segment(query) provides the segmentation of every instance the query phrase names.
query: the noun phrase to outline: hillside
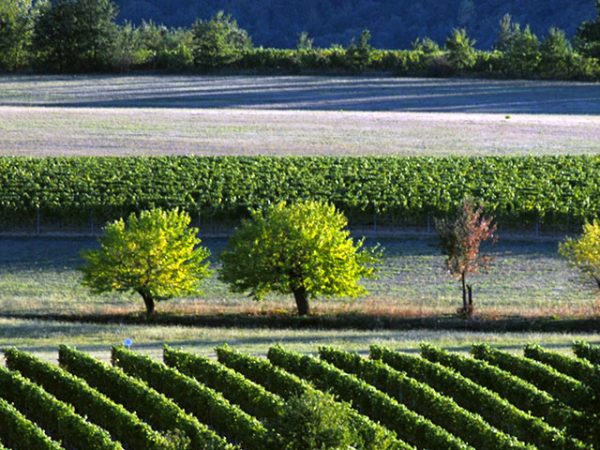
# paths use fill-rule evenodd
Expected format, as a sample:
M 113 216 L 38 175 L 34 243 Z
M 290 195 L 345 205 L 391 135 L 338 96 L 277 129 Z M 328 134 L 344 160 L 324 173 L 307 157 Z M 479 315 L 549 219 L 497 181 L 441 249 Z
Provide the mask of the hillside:
M 160 0 L 116 0 L 120 8 L 120 19 L 138 23 L 143 19 L 150 20 L 170 26 L 187 26 L 197 17 L 207 18 L 220 9 L 230 13 L 249 31 L 256 45 L 280 47 L 293 47 L 300 32 L 307 31 L 315 40 L 317 46 L 328 46 L 333 43 L 347 44 L 351 37 L 358 35 L 363 28 L 369 28 L 373 34 L 373 44 L 380 48 L 406 48 L 417 37 L 428 36 L 441 42 L 453 27 L 465 26 L 476 39 L 479 47 L 488 49 L 494 42 L 500 18 L 506 13 L 512 14 L 516 21 L 530 24 L 536 33 L 543 35 L 550 26 L 559 26 L 571 36 L 581 22 L 594 16 L 594 0 L 536 0 L 532 1 L 512 0 L 448 0 L 441 2 L 434 0 L 301 0 L 174 0 L 167 2 Z

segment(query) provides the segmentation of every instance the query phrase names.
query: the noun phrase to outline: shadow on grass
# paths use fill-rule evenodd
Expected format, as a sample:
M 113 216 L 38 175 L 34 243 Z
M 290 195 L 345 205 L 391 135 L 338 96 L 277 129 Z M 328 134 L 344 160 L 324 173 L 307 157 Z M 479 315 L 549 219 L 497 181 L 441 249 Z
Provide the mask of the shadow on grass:
M 418 317 L 407 317 L 365 314 L 353 312 L 332 314 L 324 314 L 300 317 L 287 313 L 269 313 L 259 315 L 240 313 L 189 315 L 166 313 L 157 313 L 151 317 L 138 313 L 104 314 L 0 314 L 0 318 L 67 322 L 87 324 L 138 325 L 186 326 L 195 327 L 238 328 L 310 329 L 326 330 L 330 329 L 383 330 L 418 330 L 422 329 L 435 330 L 492 332 L 600 332 L 600 317 L 571 317 L 537 316 L 533 317 L 513 316 L 494 318 L 480 318 L 466 319 L 452 315 L 437 315 Z

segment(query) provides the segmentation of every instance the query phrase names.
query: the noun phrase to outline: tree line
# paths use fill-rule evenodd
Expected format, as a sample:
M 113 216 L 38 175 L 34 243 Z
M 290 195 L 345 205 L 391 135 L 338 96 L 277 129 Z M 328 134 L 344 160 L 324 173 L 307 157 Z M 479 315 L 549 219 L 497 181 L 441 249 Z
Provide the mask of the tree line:
M 366 248 L 363 240 L 354 240 L 347 229 L 347 218 L 330 203 L 319 201 L 300 201 L 293 203 L 280 202 L 261 209 L 254 209 L 235 231 L 220 256 L 219 279 L 228 284 L 232 292 L 245 293 L 255 300 L 263 300 L 268 293 L 290 294 L 294 296 L 299 316 L 310 314 L 309 300 L 319 297 L 358 297 L 368 292 L 360 281 L 374 276 L 383 252 L 379 246 Z M 190 227 L 191 219 L 187 212 L 177 209 L 165 211 L 159 208 L 140 212 L 107 224 L 99 241 L 99 249 L 84 251 L 83 283 L 96 293 L 116 291 L 138 293 L 144 301 L 148 315 L 153 315 L 157 301 L 200 294 L 202 281 L 211 274 L 208 259 L 211 251 L 201 245 L 197 228 Z M 473 288 L 467 279 L 470 274 L 488 271 L 493 258 L 481 252 L 482 242 L 496 239 L 497 226 L 493 217 L 485 215 L 475 199 L 466 198 L 451 216 L 436 220 L 440 248 L 449 274 L 462 283 L 462 307 L 457 310 L 461 316 L 471 317 L 474 313 Z M 565 239 L 558 250 L 570 263 L 595 280 L 600 288 L 600 220 L 585 224 L 581 237 Z
M 295 48 L 281 49 L 255 47 L 249 33 L 230 15 L 220 12 L 205 20 L 197 19 L 191 27 L 169 28 L 150 21 L 136 25 L 116 22 L 117 6 L 110 0 L 41 0 L 34 3 L 30 0 L 4 0 L 0 6 L 0 72 L 72 73 L 146 71 L 199 72 L 220 71 L 274 73 L 342 73 L 388 72 L 399 75 L 442 76 L 467 75 L 519 78 L 574 79 L 600 79 L 600 0 L 596 0 L 597 17 L 580 25 L 572 41 L 559 28 L 551 28 L 542 40 L 527 26 L 522 26 L 507 15 L 501 20 L 493 50 L 480 50 L 465 28 L 455 28 L 442 44 L 426 37 L 415 39 L 410 49 L 398 50 L 375 49 L 371 44 L 371 32 L 365 29 L 344 45 L 336 44 L 326 48 L 318 48 L 309 34 L 301 31 L 295 38 Z

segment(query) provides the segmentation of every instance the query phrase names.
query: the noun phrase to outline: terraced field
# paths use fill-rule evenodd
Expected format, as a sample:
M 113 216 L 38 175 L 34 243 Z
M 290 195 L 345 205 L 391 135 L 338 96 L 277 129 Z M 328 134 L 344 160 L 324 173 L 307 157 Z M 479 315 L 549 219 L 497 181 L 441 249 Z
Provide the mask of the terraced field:
M 166 347 L 162 363 L 119 346 L 112 349 L 112 367 L 66 345 L 59 348 L 59 367 L 13 348 L 4 352 L 8 369 L 0 368 L 0 443 L 11 449 L 260 449 L 302 448 L 288 438 L 294 425 L 284 421 L 302 398 L 331 403 L 329 392 L 336 400 L 332 407 L 343 419 L 357 449 L 600 449 L 599 394 L 600 348 L 579 341 L 573 348 L 576 356 L 554 353 L 537 346 L 525 346 L 524 356 L 507 353 L 483 344 L 473 346 L 470 357 L 422 344 L 420 357 L 372 345 L 369 358 L 328 347 L 319 348 L 319 357 L 308 356 L 272 346 L 266 359 L 243 354 L 225 345 L 216 349 L 218 361 Z

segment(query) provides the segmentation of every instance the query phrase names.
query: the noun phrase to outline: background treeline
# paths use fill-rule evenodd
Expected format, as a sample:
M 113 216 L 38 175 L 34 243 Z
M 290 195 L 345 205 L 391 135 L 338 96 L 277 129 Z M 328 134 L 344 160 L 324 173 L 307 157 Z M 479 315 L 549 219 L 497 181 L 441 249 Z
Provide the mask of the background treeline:
M 600 79 L 600 0 L 597 0 L 597 17 L 586 22 L 573 24 L 577 29 L 572 41 L 560 28 L 549 28 L 541 37 L 506 14 L 490 35 L 493 42 L 492 50 L 481 50 L 475 47 L 476 42 L 468 33 L 469 19 L 455 21 L 464 28 L 447 29 L 443 39 L 419 38 L 416 32 L 409 50 L 384 50 L 373 48 L 371 31 L 356 29 L 346 42 L 321 48 L 308 32 L 296 33 L 294 26 L 283 32 L 293 41 L 292 48 L 282 49 L 255 47 L 252 36 L 229 15 L 219 12 L 208 19 L 197 19 L 191 27 L 169 28 L 150 21 L 134 25 L 128 22 L 117 24 L 118 7 L 109 0 L 40 0 L 32 4 L 32 0 L 4 0 L 0 5 L 0 70 L 71 73 L 104 71 L 163 70 L 182 72 L 206 72 L 210 71 L 276 73 L 341 73 L 386 72 L 399 75 L 441 76 L 464 75 L 503 77 L 565 79 Z M 389 17 L 376 2 L 363 2 L 355 14 L 367 5 L 388 21 Z M 440 12 L 449 6 L 435 3 L 428 9 Z M 271 2 L 282 6 L 292 17 L 294 9 L 286 9 L 288 2 Z M 410 10 L 419 10 L 420 2 Z M 461 11 L 468 16 L 461 1 Z

